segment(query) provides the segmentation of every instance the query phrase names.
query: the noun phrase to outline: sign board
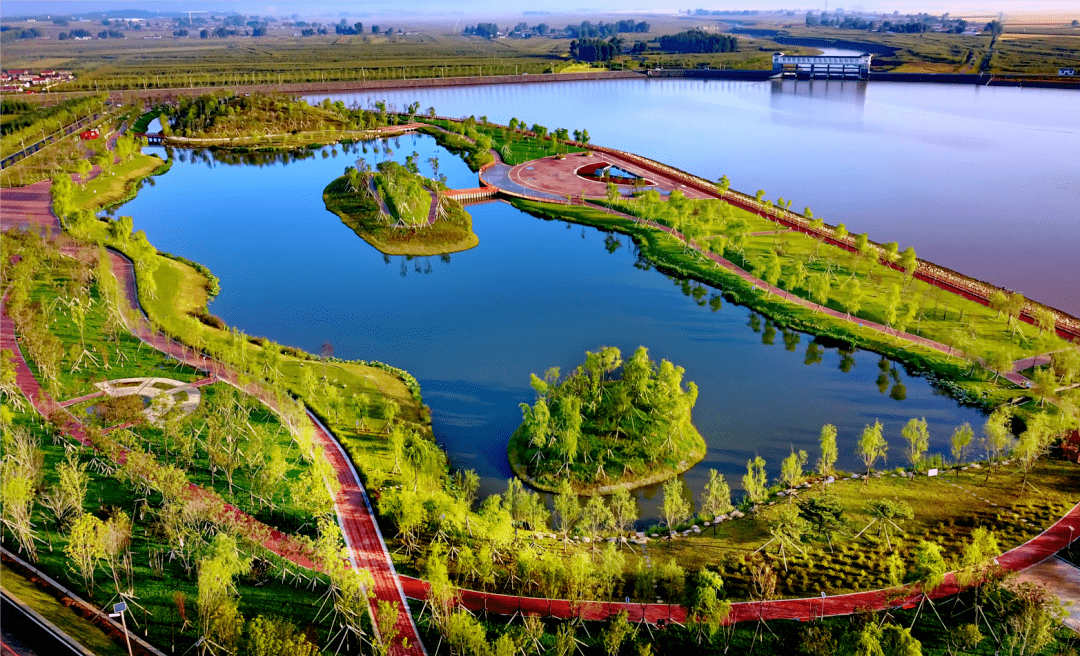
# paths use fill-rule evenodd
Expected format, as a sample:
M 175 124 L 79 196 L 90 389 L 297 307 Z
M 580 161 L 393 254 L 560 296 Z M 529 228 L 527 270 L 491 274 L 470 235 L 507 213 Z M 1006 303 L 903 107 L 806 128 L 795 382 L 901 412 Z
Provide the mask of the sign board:
M 113 613 L 121 613 L 127 610 L 126 602 L 121 602 L 113 605 Z
M 938 475 L 938 469 L 936 468 L 932 468 L 927 471 L 927 476 L 929 477 L 933 477 Z

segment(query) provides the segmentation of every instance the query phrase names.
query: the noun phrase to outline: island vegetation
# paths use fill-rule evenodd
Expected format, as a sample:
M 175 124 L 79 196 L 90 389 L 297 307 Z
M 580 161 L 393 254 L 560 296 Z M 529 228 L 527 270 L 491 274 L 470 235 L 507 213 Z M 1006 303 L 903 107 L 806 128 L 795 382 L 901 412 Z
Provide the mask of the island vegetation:
M 242 95 L 225 90 L 195 97 L 183 96 L 175 103 L 161 104 L 153 111 L 161 117 L 162 132 L 168 144 L 236 149 L 278 149 L 297 148 L 370 138 L 376 135 L 393 133 L 392 125 L 409 122 L 419 107 L 415 102 L 404 115 L 390 111 L 386 103 L 380 102 L 370 110 L 346 106 L 342 101 L 332 102 L 328 99 L 315 106 L 309 105 L 306 101 L 282 94 L 255 93 Z
M 93 191 L 113 176 L 71 180 L 74 159 L 55 173 L 53 206 L 68 233 L 60 240 L 4 235 L 2 282 L 31 371 L 58 400 L 88 393 L 102 377 L 161 373 L 189 382 L 203 375 L 149 349 L 129 333 L 134 321 L 98 244 L 119 249 L 133 259 L 139 300 L 156 328 L 241 372 L 241 383 L 268 387 L 285 412 L 278 414 L 221 384 L 208 385 L 201 411 L 160 426 L 142 423 L 100 435 L 109 417 L 84 412 L 93 401 L 73 404 L 73 413 L 86 419 L 95 450 L 64 439 L 60 421 L 44 421 L 23 404 L 8 352 L 0 359 L 3 400 L 3 543 L 100 606 L 124 594 L 146 607 L 143 631 L 155 645 L 192 649 L 203 636 L 240 653 L 256 653 L 262 637 L 273 633 L 292 653 L 314 654 L 334 636 L 350 634 L 380 650 L 398 609 L 376 613 L 342 591 L 358 587 L 339 567 L 342 543 L 330 513 L 329 471 L 298 426 L 307 405 L 346 446 L 381 514 L 397 568 L 432 582 L 431 600 L 413 609 L 425 640 L 463 654 L 582 647 L 597 652 L 657 651 L 814 653 L 870 645 L 903 645 L 906 653 L 1005 650 L 1036 652 L 1063 645 L 1054 598 L 1008 580 L 992 566 L 993 556 L 1032 537 L 1075 504 L 1080 484 L 1073 464 L 1043 457 L 1076 418 L 1075 392 L 1057 390 L 1077 373 L 1065 355 L 1040 367 L 1035 389 L 995 391 L 975 360 L 959 352 L 1008 348 L 1013 356 L 1056 345 L 1050 328 L 1018 322 L 1013 296 L 982 310 L 919 285 L 876 250 L 851 252 L 803 235 L 771 232 L 713 201 L 607 200 L 622 216 L 595 207 L 527 206 L 534 212 L 625 231 L 638 238 L 643 254 L 678 274 L 697 301 L 713 304 L 700 280 L 716 283 L 735 301 L 759 308 L 776 321 L 910 356 L 908 363 L 927 357 L 944 386 L 957 379 L 986 406 L 1027 396 L 1020 408 L 995 411 L 983 427 L 957 426 L 950 456 L 927 453 L 925 431 L 916 417 L 904 429 L 906 468 L 881 469 L 886 450 L 878 423 L 853 437 L 822 427 L 820 456 L 812 468 L 806 452 L 794 452 L 779 465 L 749 459 L 741 498 L 732 499 L 727 482 L 715 471 L 697 500 L 673 477 L 663 488 L 662 531 L 650 524 L 652 541 L 633 535 L 639 512 L 626 489 L 580 501 L 569 478 L 598 470 L 617 481 L 606 450 L 585 455 L 591 444 L 624 443 L 651 419 L 662 457 L 679 415 L 648 406 L 661 398 L 683 408 L 686 433 L 696 391 L 674 365 L 654 365 L 640 348 L 614 379 L 621 354 L 603 348 L 570 376 L 533 377 L 539 395 L 518 432 L 548 407 L 548 462 L 559 480 L 552 513 L 540 497 L 511 478 L 504 493 L 479 499 L 476 472 L 455 470 L 431 438 L 429 415 L 412 376 L 384 364 L 339 361 L 328 347 L 318 357 L 209 321 L 206 303 L 217 283 L 204 271 L 158 252 L 127 218 L 99 221 Z M 908 583 L 932 591 L 951 568 L 978 586 L 937 611 L 893 610 L 803 624 L 783 621 L 724 627 L 731 600 L 805 597 Z M 689 611 L 687 625 L 652 634 L 617 616 L 602 626 L 518 620 L 483 622 L 452 605 L 454 586 L 571 600 L 619 599 L 680 601 Z M 783 288 L 808 268 L 808 279 L 829 281 L 827 307 L 887 320 L 893 283 L 916 293 L 915 329 L 956 336 L 956 355 L 927 354 L 846 320 L 828 319 L 721 273 L 705 255 L 719 252 Z M 270 526 L 298 533 L 318 572 L 298 567 L 266 550 L 261 542 Z M 484 131 L 525 148 L 559 148 L 552 140 L 479 123 Z M 251 530 L 211 512 L 227 499 L 260 519 Z M 866 466 L 857 479 L 834 468 L 838 449 L 856 449 Z M 627 365 L 646 371 L 648 398 L 641 404 L 627 379 Z M 567 410 L 579 403 L 577 447 L 570 460 L 572 418 Z M 651 558 L 621 546 L 619 536 L 648 545 Z M 199 499 L 181 494 L 187 482 L 199 483 L 210 496 Z M 895 303 L 895 327 L 912 309 L 907 296 Z M 679 237 L 647 226 L 637 218 L 678 229 Z M 918 474 L 948 465 L 948 479 Z M 324 518 L 313 526 L 297 525 L 305 516 Z M 328 601 L 332 615 L 313 610 Z M 406 208 L 398 221 L 417 220 Z M 271 605 L 279 618 L 261 615 Z
M 332 182 L 324 189 L 323 198 L 328 210 L 338 215 L 354 232 L 381 252 L 390 255 L 427 255 L 453 253 L 475 247 L 480 241 L 472 230 L 471 216 L 456 201 L 441 194 L 446 188 L 442 182 L 419 175 L 414 156 L 408 156 L 406 166 L 387 160 L 378 164 L 375 171 L 347 167 L 345 174 Z
M 697 386 L 692 382 L 683 383 L 684 370 L 663 359 L 658 366 L 649 357 L 646 347 L 639 347 L 624 364 L 618 347 L 605 347 L 596 352 L 586 352 L 585 363 L 561 379 L 558 367 L 546 371 L 543 380 L 533 374 L 530 382 L 538 397 L 534 405 L 522 404 L 523 422 L 510 439 L 508 453 L 513 470 L 532 486 L 549 491 L 562 490 L 567 485 L 578 493 L 609 493 L 618 487 L 629 489 L 666 480 L 695 465 L 705 456 L 706 443 L 691 422 L 691 412 L 697 400 Z M 611 375 L 621 369 L 621 377 Z

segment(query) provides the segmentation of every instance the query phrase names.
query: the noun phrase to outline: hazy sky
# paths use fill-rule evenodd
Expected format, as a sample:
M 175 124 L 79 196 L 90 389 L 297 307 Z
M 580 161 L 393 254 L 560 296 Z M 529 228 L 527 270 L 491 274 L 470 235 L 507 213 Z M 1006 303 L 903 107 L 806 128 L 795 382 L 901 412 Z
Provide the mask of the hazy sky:
M 468 0 L 355 0 L 350 2 L 305 0 L 83 0 L 6 0 L 0 7 L 0 15 L 7 16 L 47 13 L 67 14 L 132 8 L 171 11 L 199 10 L 234 11 L 246 14 L 289 16 L 294 13 L 309 17 L 334 18 L 338 16 L 443 16 L 484 17 L 520 15 L 529 10 L 562 14 L 577 13 L 610 13 L 614 10 L 621 12 L 656 12 L 671 13 L 692 8 L 721 9 L 819 9 L 825 5 L 824 0 L 802 0 L 797 4 L 783 0 L 741 0 L 725 2 L 686 0 L 677 3 L 660 0 L 621 0 L 615 3 L 598 0 Z M 924 11 L 935 13 L 985 10 L 995 12 L 1045 10 L 1055 13 L 1072 13 L 1080 15 L 1080 0 L 833 0 L 830 7 L 861 8 L 873 11 Z

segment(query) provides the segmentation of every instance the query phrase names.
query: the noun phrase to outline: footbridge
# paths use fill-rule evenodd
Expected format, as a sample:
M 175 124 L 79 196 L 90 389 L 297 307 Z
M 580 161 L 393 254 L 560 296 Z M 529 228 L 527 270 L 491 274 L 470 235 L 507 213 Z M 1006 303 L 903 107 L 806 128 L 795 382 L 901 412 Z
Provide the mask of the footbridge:
M 867 53 L 851 56 L 824 55 L 820 56 L 790 56 L 777 51 L 773 56 L 773 76 L 790 77 L 805 79 L 823 78 L 828 79 L 833 78 L 868 79 L 870 70 L 871 54 Z
M 463 203 L 487 200 L 494 198 L 499 191 L 497 187 L 491 186 L 463 189 L 452 189 L 441 192 L 444 197 L 453 199 Z

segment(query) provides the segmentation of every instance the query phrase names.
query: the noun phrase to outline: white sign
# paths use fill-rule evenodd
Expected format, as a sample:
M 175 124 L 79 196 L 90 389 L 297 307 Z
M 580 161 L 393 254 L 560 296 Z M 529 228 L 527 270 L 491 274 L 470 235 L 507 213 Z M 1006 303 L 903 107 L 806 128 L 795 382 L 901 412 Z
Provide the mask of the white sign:
M 936 468 L 932 468 L 927 471 L 927 476 L 930 477 L 937 476 L 938 474 L 938 469 Z

